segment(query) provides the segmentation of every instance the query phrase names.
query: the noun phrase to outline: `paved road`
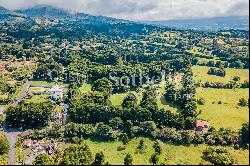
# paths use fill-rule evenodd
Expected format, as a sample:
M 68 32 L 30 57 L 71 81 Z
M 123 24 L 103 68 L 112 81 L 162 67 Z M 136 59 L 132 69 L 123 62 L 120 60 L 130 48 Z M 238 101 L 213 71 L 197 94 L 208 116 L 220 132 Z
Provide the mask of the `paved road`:
M 23 85 L 23 87 L 19 96 L 13 104 L 12 106 L 14 106 L 14 107 L 18 105 L 18 103 L 20 103 L 23 99 L 24 98 L 28 95 L 27 94 L 26 92 L 28 91 L 31 84 L 29 81 L 27 82 Z
M 16 148 L 15 150 L 16 139 L 18 135 L 18 134 L 22 133 L 16 129 L 10 129 L 5 126 L 7 125 L 4 125 L 4 132 L 8 140 L 10 148 L 8 162 L 9 165 L 14 165 L 15 163 L 15 156 Z M 29 81 L 23 85 L 22 89 L 20 94 L 16 100 L 12 105 L 13 107 L 17 106 L 19 102 L 21 102 L 24 97 L 26 97 L 27 94 L 26 93 L 28 90 L 30 86 L 30 82 Z
M 15 153 L 16 151 L 15 146 L 17 135 L 21 133 L 19 132 L 5 132 L 5 134 L 8 140 L 10 148 L 9 153 L 8 160 L 8 164 L 10 165 L 14 165 L 15 163 Z

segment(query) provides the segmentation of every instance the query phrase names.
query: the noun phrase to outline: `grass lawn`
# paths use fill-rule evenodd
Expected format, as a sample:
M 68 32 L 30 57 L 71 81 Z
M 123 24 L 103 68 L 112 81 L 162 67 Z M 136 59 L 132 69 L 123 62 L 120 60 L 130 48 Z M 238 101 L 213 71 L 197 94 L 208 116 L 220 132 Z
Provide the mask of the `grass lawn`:
M 116 106 L 120 106 L 122 103 L 124 99 L 128 94 L 129 93 L 121 93 L 119 94 L 114 94 L 110 96 L 110 100 L 112 104 Z
M 8 97 L 8 95 L 6 94 L 2 94 L 4 95 L 0 95 L 0 99 L 7 99 Z
M 83 83 L 81 87 L 79 89 L 81 93 L 86 93 L 90 91 L 91 91 L 91 84 L 89 83 Z
M 59 106 L 57 105 L 54 111 L 55 112 L 61 112 L 62 111 L 64 107 L 63 106 Z
M 236 76 L 240 76 L 241 78 L 242 79 L 238 82 L 244 82 L 245 80 L 249 80 L 249 70 L 247 69 L 240 69 L 226 68 L 226 75 L 227 76 L 223 77 L 212 75 L 208 75 L 207 73 L 210 68 L 211 67 L 203 66 L 193 66 L 192 69 L 194 73 L 195 80 L 198 81 L 207 82 L 205 81 L 214 82 L 218 82 L 227 83 L 232 80 L 233 77 Z
M 247 107 L 240 107 L 237 105 L 240 98 L 250 99 L 249 98 L 249 89 L 238 89 L 234 90 L 230 89 L 223 89 L 203 88 L 197 88 L 197 92 L 196 97 L 198 98 L 202 97 L 206 100 L 204 105 L 199 105 L 197 111 L 201 110 L 202 111 L 200 116 L 199 117 L 209 121 L 211 125 L 218 129 L 222 127 L 227 128 L 231 128 L 235 130 L 236 130 L 240 129 L 242 124 L 246 122 L 249 122 L 249 108 Z M 219 101 L 222 101 L 222 104 L 218 104 Z M 212 103 L 215 102 L 215 104 Z
M 93 156 L 98 152 L 102 151 L 105 156 L 105 160 L 109 162 L 113 165 L 123 165 L 124 158 L 129 152 L 133 157 L 133 165 L 150 165 L 149 159 L 154 152 L 153 143 L 154 143 L 151 139 L 145 138 L 137 138 L 132 140 L 126 145 L 126 149 L 122 151 L 117 151 L 117 148 L 123 144 L 117 141 L 113 142 L 102 142 L 89 140 L 89 139 L 85 141 L 90 148 L 92 152 Z M 202 156 L 203 151 L 207 148 L 207 145 L 200 145 L 196 146 L 192 145 L 188 146 L 180 146 L 168 144 L 162 142 L 161 145 L 162 149 L 162 153 L 160 156 L 160 160 L 158 164 L 164 163 L 170 165 L 168 164 L 176 165 L 180 164 L 183 165 L 185 164 L 190 165 L 195 164 L 193 165 L 198 165 L 203 162 Z M 226 147 L 232 154 L 234 156 L 238 159 L 239 164 L 248 164 L 249 160 L 248 157 L 249 151 L 245 150 L 235 150 L 230 147 Z M 147 148 L 143 154 L 136 154 L 136 149 L 141 139 L 145 141 Z
M 64 84 L 61 82 L 55 82 L 41 81 L 32 81 L 30 82 L 32 86 L 39 86 L 37 87 L 42 86 L 52 86 L 57 84 L 62 85 Z
M 158 98 L 157 96 L 157 100 L 158 108 L 161 109 L 169 110 L 169 111 L 173 112 L 173 113 L 178 111 L 179 107 L 166 101 L 164 97 L 163 96 L 159 96 Z
M 48 101 L 48 94 L 44 94 L 40 95 L 35 95 L 30 99 L 26 99 L 24 100 L 26 104 L 27 103 L 40 103 Z

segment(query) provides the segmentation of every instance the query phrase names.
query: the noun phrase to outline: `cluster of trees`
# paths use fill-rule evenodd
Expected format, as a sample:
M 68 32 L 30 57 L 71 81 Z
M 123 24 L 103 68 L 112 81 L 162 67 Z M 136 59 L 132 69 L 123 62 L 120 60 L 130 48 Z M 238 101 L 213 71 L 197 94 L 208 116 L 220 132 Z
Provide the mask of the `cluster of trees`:
M 201 86 L 205 88 L 214 88 L 227 89 L 242 88 L 249 88 L 249 81 L 244 81 L 243 83 L 239 83 L 235 81 L 230 81 L 229 83 L 215 82 L 210 82 L 206 81 L 208 82 L 203 83 Z M 198 86 L 200 86 L 199 84 Z
M 224 68 L 218 68 L 220 69 L 213 68 L 211 68 L 209 69 L 207 74 L 212 75 L 216 75 L 221 77 L 225 77 L 226 75 L 226 70 L 225 72 Z
M 0 156 L 4 154 L 7 154 L 9 150 L 9 144 L 7 139 L 4 133 L 2 132 L 0 132 Z
M 221 148 L 210 148 L 206 149 L 203 153 L 203 156 L 205 160 L 206 160 L 212 164 L 217 165 L 233 165 L 237 164 L 237 161 L 231 154 L 228 150 Z
M 0 82 L 0 94 L 12 94 L 16 92 L 16 86 L 14 85 L 9 84 L 8 82 L 3 79 L 1 79 Z
M 164 94 L 166 100 L 179 106 L 181 110 L 180 114 L 184 117 L 185 121 L 185 128 L 188 129 L 192 129 L 193 127 L 193 123 L 198 115 L 196 108 L 197 108 L 195 99 L 194 99 L 196 91 L 196 86 L 193 79 L 193 74 L 191 70 L 190 69 L 186 71 L 182 79 L 181 86 L 182 87 L 178 88 L 176 83 L 172 82 L 171 81 L 167 82 L 166 88 L 165 95 Z
M 51 114 L 54 109 L 54 105 L 50 102 L 38 103 L 27 103 L 21 102 L 15 107 L 9 107 L 6 112 L 6 124 L 12 127 L 35 128 L 38 127 L 43 127 L 47 125 Z

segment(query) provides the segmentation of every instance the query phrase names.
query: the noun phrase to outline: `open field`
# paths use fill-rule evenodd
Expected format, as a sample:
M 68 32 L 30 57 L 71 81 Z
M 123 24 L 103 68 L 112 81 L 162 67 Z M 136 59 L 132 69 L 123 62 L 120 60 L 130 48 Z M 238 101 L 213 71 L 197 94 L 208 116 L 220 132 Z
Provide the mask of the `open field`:
M 31 85 L 34 86 L 38 86 L 36 87 L 43 86 L 52 86 L 57 84 L 61 85 L 64 83 L 60 82 L 55 82 L 41 81 L 30 81 Z
M 27 103 L 40 103 L 48 101 L 48 95 L 47 94 L 43 94 L 41 95 L 32 95 L 34 96 L 30 99 L 25 99 L 24 102 Z
M 122 93 L 120 94 L 114 94 L 110 96 L 110 100 L 112 104 L 116 106 L 120 106 L 122 103 L 124 99 L 127 95 L 129 93 Z
M 81 93 L 89 93 L 87 92 L 91 91 L 91 84 L 87 83 L 83 83 L 81 87 L 79 89 Z
M 209 121 L 214 128 L 218 129 L 222 127 L 227 128 L 231 128 L 235 130 L 236 130 L 240 129 L 242 124 L 246 122 L 249 122 L 249 108 L 247 107 L 240 107 L 237 105 L 239 101 L 240 97 L 241 98 L 249 99 L 249 89 L 238 89 L 234 90 L 230 89 L 223 89 L 203 88 L 198 88 L 196 98 L 198 98 L 202 97 L 206 100 L 204 105 L 199 105 L 197 111 L 201 110 L 202 111 L 200 116 L 199 117 Z M 222 101 L 222 104 L 218 104 L 219 101 Z M 215 102 L 214 104 L 212 103 Z
M 105 160 L 109 162 L 113 165 L 123 165 L 123 161 L 126 154 L 130 153 L 133 157 L 133 164 L 138 165 L 150 165 L 149 159 L 152 154 L 154 154 L 153 143 L 154 143 L 151 139 L 145 138 L 137 138 L 132 140 L 126 145 L 126 149 L 122 151 L 117 151 L 117 148 L 123 144 L 117 141 L 113 142 L 102 142 L 89 140 L 89 139 L 85 141 L 89 146 L 91 150 L 93 155 L 98 152 L 102 151 L 105 156 Z M 205 162 L 202 158 L 202 152 L 209 146 L 205 145 L 200 145 L 196 146 L 192 145 L 188 146 L 167 144 L 168 143 L 161 143 L 162 150 L 162 154 L 160 155 L 160 159 L 159 164 L 163 163 L 175 165 L 182 164 L 193 165 L 191 164 L 198 165 Z M 248 164 L 249 162 L 248 156 L 250 151 L 244 150 L 235 150 L 230 147 L 226 147 L 237 159 L 239 164 Z M 143 154 L 136 154 L 136 149 L 141 139 L 145 141 L 147 148 Z M 63 145 L 66 146 L 68 145 Z
M 226 75 L 227 76 L 223 77 L 212 75 L 208 75 L 207 73 L 210 68 L 211 67 L 203 66 L 193 66 L 192 69 L 194 73 L 195 80 L 198 81 L 207 82 L 205 81 L 214 82 L 218 82 L 227 83 L 232 80 L 233 77 L 236 76 L 240 76 L 241 78 L 242 79 L 238 82 L 244 82 L 245 80 L 249 80 L 249 70 L 247 69 L 240 69 L 226 68 Z

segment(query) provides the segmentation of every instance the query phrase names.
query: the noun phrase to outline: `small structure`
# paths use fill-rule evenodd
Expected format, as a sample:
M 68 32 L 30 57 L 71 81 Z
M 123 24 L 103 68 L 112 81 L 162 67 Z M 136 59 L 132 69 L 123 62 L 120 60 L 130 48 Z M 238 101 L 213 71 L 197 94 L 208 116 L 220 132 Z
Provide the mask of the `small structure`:
M 5 71 L 6 70 L 5 66 L 0 66 L 0 71 Z
M 3 115 L 4 113 L 5 108 L 4 107 L 0 107 L 0 115 Z
M 198 120 L 195 122 L 196 130 L 196 131 L 200 131 L 204 133 L 207 133 L 210 125 L 207 121 Z
M 23 142 L 23 148 L 27 148 L 31 147 L 32 143 L 32 140 L 28 140 L 30 139 L 26 140 Z
M 63 88 L 65 87 L 62 86 L 57 85 L 53 86 L 50 90 L 49 88 L 48 92 L 52 98 L 58 100 L 58 99 L 62 99 L 63 97 Z

